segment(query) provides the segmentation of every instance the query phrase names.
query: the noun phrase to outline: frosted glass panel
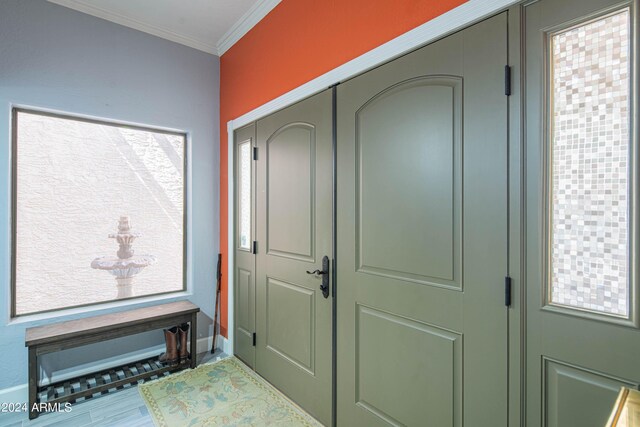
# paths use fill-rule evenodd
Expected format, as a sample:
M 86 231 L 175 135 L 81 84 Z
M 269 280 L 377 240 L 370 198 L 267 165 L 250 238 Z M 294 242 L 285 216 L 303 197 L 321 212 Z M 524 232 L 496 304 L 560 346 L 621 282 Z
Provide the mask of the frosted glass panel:
M 239 144 L 238 151 L 238 159 L 239 211 L 239 222 L 238 226 L 239 236 L 239 247 L 243 249 L 249 249 L 251 238 L 251 146 L 250 141 L 246 141 Z
M 16 111 L 16 232 L 14 314 L 19 315 L 183 290 L 184 286 L 184 197 L 185 135 L 40 114 L 35 112 Z
M 629 42 L 629 10 L 621 11 L 553 35 L 551 39 L 551 170 L 551 303 L 611 315 L 627 317 L 629 313 L 629 178 L 629 125 L 630 121 Z

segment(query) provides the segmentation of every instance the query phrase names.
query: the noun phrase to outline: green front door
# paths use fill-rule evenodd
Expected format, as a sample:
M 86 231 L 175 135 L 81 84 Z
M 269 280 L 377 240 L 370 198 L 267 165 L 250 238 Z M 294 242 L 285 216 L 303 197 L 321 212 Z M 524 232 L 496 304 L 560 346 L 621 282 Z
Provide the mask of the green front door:
M 527 218 L 526 416 L 527 426 L 572 427 L 601 427 L 606 423 L 621 386 L 638 388 L 640 384 L 640 307 L 638 297 L 638 189 L 637 84 L 638 2 L 610 0 L 540 0 L 525 7 L 526 87 L 526 194 Z
M 325 256 L 332 257 L 332 111 L 331 92 L 327 90 L 257 122 L 257 252 L 256 275 L 256 371 L 308 412 L 326 425 L 331 423 L 332 369 L 332 297 L 325 297 L 320 289 L 324 275 L 306 273 L 324 269 L 322 261 Z
M 507 13 L 502 13 L 339 85 L 337 105 L 337 324 L 337 408 L 338 426 L 504 426 L 507 421 L 507 311 L 504 298 L 504 278 L 507 273 L 508 180 L 507 99 L 504 87 L 504 68 L 507 63 Z

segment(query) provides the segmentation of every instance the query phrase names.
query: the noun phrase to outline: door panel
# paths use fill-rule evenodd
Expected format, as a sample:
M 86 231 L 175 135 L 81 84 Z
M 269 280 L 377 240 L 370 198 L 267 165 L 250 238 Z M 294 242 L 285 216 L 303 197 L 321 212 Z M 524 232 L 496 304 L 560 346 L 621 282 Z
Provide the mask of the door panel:
M 283 358 L 314 375 L 315 318 L 314 313 L 315 302 L 314 298 L 315 292 L 305 287 L 267 277 L 266 302 L 266 315 L 267 319 L 266 332 L 266 345 L 268 349 L 278 354 Z
M 253 334 L 255 330 L 255 258 L 251 250 L 252 242 L 255 238 L 255 167 L 252 152 L 256 144 L 254 123 L 235 131 L 234 138 L 235 187 L 234 198 L 235 214 L 234 223 L 234 256 L 234 281 L 233 285 L 234 299 L 234 354 L 251 367 L 255 367 L 255 348 L 253 344 Z
M 461 103 L 462 87 L 460 79 L 449 77 L 424 77 L 403 82 L 375 96 L 356 113 L 357 187 L 357 219 L 359 271 L 428 284 L 460 287 L 460 270 L 461 144 Z M 402 149 L 392 142 L 398 137 L 396 126 L 403 128 Z M 397 221 L 398 206 L 402 206 L 403 221 Z M 389 243 L 400 245 L 397 250 L 390 250 Z M 412 115 L 404 114 L 408 109 L 420 113 Z M 426 216 L 430 221 L 421 221 Z M 395 126 L 387 126 L 391 121 Z
M 267 250 L 269 254 L 302 259 L 313 262 L 314 258 L 313 238 L 315 229 L 314 219 L 315 201 L 315 127 L 306 123 L 296 123 L 285 126 L 267 140 L 267 202 Z
M 237 305 L 237 325 L 236 325 L 238 332 L 247 337 L 247 339 L 251 339 L 254 329 L 253 302 L 253 276 L 252 272 L 241 268 L 237 268 Z
M 338 306 L 338 424 L 350 426 L 400 425 L 499 426 L 507 423 L 507 310 L 504 304 L 504 277 L 507 273 L 508 181 L 507 98 L 504 94 L 504 67 L 507 62 L 507 13 L 503 13 L 355 78 L 338 86 L 337 158 Z
M 321 269 L 322 256 L 332 256 L 332 122 L 332 102 L 331 91 L 325 91 L 257 122 L 257 138 L 259 150 L 257 165 L 258 184 L 257 205 L 258 245 L 256 277 L 257 298 L 256 313 L 257 318 L 256 371 L 325 425 L 331 424 L 332 378 L 332 299 L 324 298 L 320 290 L 321 276 L 306 273 Z
M 545 425 L 552 427 L 575 426 L 583 426 L 594 425 L 603 419 L 603 414 L 608 415 L 611 411 L 622 386 L 637 388 L 637 384 L 632 384 L 581 368 L 550 360 L 545 358 L 543 362 L 545 389 L 544 402 L 546 417 Z
M 637 115 L 632 106 L 637 105 L 637 66 L 636 43 L 637 1 L 589 0 L 541 0 L 525 7 L 526 87 L 526 254 L 527 303 L 526 334 L 526 425 L 597 427 L 606 423 L 621 386 L 637 388 L 640 383 L 640 333 L 638 329 L 637 230 L 637 136 L 634 132 Z
M 356 404 L 392 425 L 421 426 L 428 419 L 429 425 L 444 426 L 453 424 L 456 410 L 460 408 L 462 355 L 462 341 L 460 335 L 425 323 L 387 313 L 358 304 L 356 326 Z M 423 410 L 429 414 L 427 419 L 423 418 L 424 413 L 414 410 L 424 406 L 428 406 Z M 403 354 L 424 355 L 419 358 L 406 358 Z M 386 365 L 390 365 L 390 369 L 379 369 Z M 392 347 L 381 343 L 395 343 Z M 402 348 L 402 354 L 398 354 L 398 348 Z M 387 386 L 380 387 L 381 382 Z

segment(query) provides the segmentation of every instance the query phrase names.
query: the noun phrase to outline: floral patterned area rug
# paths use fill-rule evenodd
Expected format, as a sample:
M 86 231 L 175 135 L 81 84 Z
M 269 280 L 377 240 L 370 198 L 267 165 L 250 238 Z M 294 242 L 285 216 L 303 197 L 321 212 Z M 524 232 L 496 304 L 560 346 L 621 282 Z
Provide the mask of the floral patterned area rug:
M 139 390 L 151 414 L 155 424 L 160 427 L 205 426 L 243 426 L 321 427 L 321 424 L 300 409 L 283 395 L 234 357 L 229 357 L 213 363 L 201 365 L 194 369 L 184 371 L 150 382 L 139 385 Z

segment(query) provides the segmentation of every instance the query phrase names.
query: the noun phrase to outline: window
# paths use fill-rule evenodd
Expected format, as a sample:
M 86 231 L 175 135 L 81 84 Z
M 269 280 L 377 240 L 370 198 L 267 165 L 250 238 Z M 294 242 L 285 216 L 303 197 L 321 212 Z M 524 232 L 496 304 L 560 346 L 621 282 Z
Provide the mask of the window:
M 251 238 L 251 141 L 247 140 L 238 145 L 238 170 L 239 192 L 239 213 L 238 230 L 239 240 L 238 245 L 240 249 L 249 250 Z
M 551 304 L 625 318 L 629 317 L 630 295 L 629 278 L 631 169 L 630 142 L 630 11 L 625 9 L 553 34 L 550 38 L 551 89 L 550 98 L 550 183 L 550 286 L 549 299 Z
M 137 297 L 180 291 L 184 289 L 184 248 L 185 228 L 184 213 L 186 136 L 182 134 L 25 110 L 13 109 L 13 270 L 12 315 L 16 316 Z

